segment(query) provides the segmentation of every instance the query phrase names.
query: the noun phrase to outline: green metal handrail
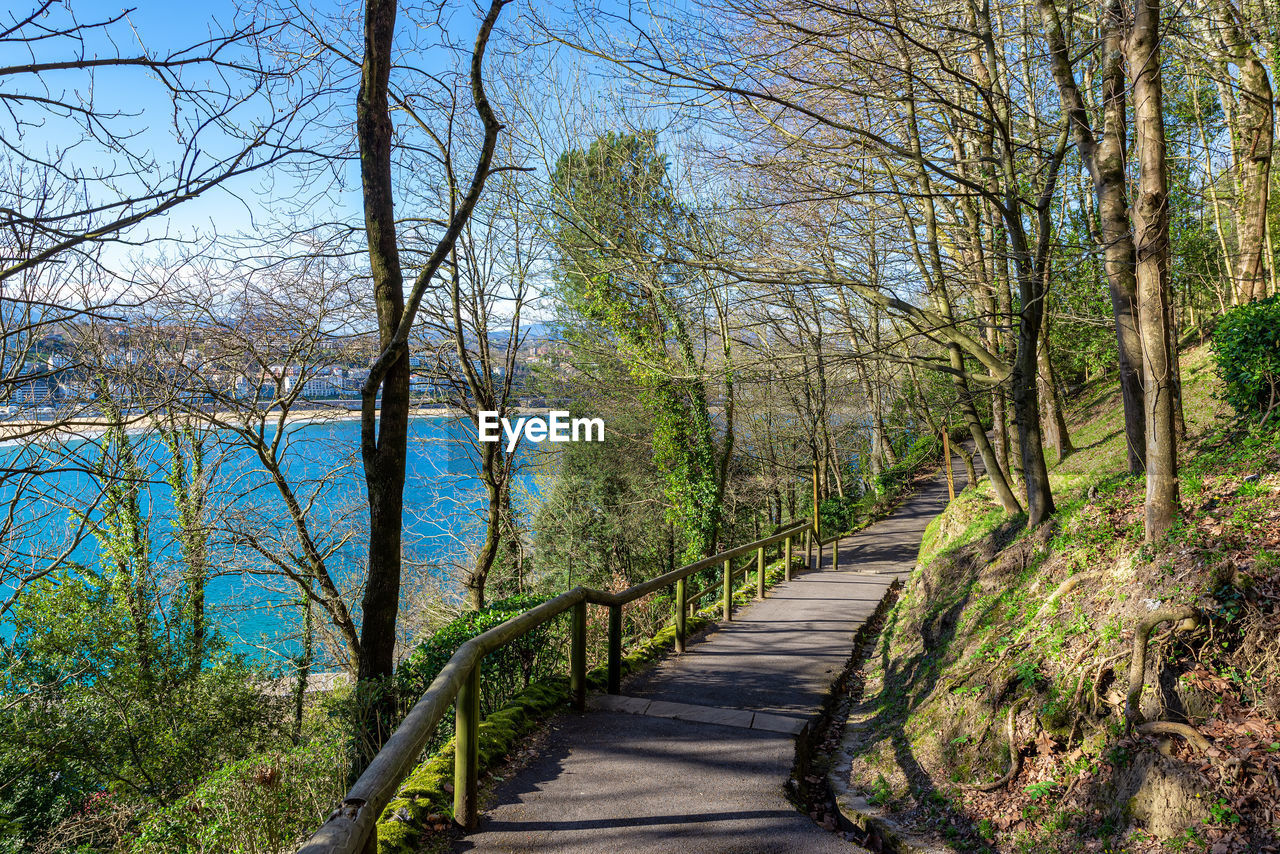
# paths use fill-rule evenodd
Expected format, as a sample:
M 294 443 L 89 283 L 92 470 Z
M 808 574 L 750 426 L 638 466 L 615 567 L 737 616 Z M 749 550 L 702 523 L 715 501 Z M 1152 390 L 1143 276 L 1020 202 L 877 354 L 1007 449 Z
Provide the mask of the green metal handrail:
M 686 578 L 718 564 L 723 568 L 722 589 L 725 618 L 732 618 L 732 560 L 755 550 L 758 575 L 758 596 L 763 597 L 764 547 L 785 541 L 785 577 L 790 580 L 793 537 L 806 531 L 806 554 L 816 538 L 811 535 L 814 521 L 805 519 L 769 536 L 700 560 L 617 593 L 579 587 L 555 597 L 464 643 L 453 655 L 327 820 L 300 849 L 299 854 L 377 854 L 376 823 L 380 814 L 417 763 L 428 742 L 450 705 L 456 706 L 454 804 L 455 822 L 472 830 L 477 820 L 480 666 L 485 656 L 571 609 L 570 692 L 574 707 L 581 710 L 586 702 L 586 604 L 609 607 L 607 693 L 616 694 L 620 691 L 623 606 L 668 586 L 675 586 L 676 649 L 683 652 L 689 599 L 685 596 Z M 821 564 L 821 543 L 817 553 Z

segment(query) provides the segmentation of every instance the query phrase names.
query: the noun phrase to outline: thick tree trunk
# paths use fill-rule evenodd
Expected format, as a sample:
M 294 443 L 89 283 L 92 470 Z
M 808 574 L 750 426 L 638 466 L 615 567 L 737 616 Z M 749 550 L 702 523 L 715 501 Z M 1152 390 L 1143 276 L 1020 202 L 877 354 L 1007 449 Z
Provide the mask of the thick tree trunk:
M 1013 395 L 1027 501 L 1028 526 L 1035 527 L 1043 523 L 1055 510 L 1043 448 L 1036 383 L 1036 358 L 1039 318 L 1035 309 L 1023 310 L 1019 331 L 1019 344 L 1013 379 Z M 1024 297 L 1027 302 L 1042 302 L 1035 298 L 1028 300 Z
M 1118 366 L 1124 410 L 1127 458 L 1130 473 L 1136 475 L 1144 471 L 1146 463 L 1146 425 L 1142 384 L 1142 341 L 1138 321 L 1134 238 L 1127 197 L 1125 165 L 1127 158 L 1126 83 L 1122 46 L 1126 16 L 1123 0 L 1108 0 L 1103 23 L 1103 99 L 1104 128 L 1097 152 L 1097 177 L 1095 181 L 1103 243 L 1103 254 L 1117 337 Z
M 363 685 L 391 676 L 400 590 L 401 537 L 410 377 L 407 353 L 399 351 L 385 374 L 380 389 L 371 389 L 373 398 L 381 390 L 381 411 L 375 415 L 374 400 L 367 401 L 363 415 L 362 452 L 370 516 L 367 578 L 363 597 L 357 679 Z M 365 54 L 356 111 L 365 219 L 381 349 L 391 348 L 404 311 L 403 279 L 396 236 L 391 163 L 393 128 L 387 104 L 396 14 L 396 0 L 367 0 L 365 12 Z M 360 750 L 375 751 L 388 734 L 393 704 L 388 692 L 378 691 L 368 703 L 357 703 L 362 719 L 357 722 L 357 749 L 351 773 L 355 774 L 367 759 Z
M 1140 176 L 1133 214 L 1135 233 L 1139 320 L 1144 347 L 1144 397 L 1147 426 L 1145 532 L 1148 543 L 1165 535 L 1173 525 L 1179 510 L 1173 364 L 1168 288 L 1169 236 L 1167 170 L 1159 56 L 1160 20 L 1159 0 L 1136 0 L 1133 28 L 1128 48 L 1128 58 L 1133 75 L 1135 139 Z

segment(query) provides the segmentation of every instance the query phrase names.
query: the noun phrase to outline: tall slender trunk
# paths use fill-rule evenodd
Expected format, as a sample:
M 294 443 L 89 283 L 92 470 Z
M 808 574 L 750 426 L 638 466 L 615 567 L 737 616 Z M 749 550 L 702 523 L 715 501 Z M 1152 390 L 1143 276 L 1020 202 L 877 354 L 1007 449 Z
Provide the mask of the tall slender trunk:
M 1119 376 L 1122 393 L 1129 473 L 1139 475 L 1145 467 L 1145 424 L 1141 370 L 1142 344 L 1137 317 L 1134 243 L 1126 194 L 1126 87 L 1122 42 L 1127 18 L 1123 0 L 1107 0 L 1102 21 L 1103 134 L 1097 143 L 1088 113 L 1076 83 L 1055 0 L 1040 0 L 1040 9 L 1049 47 L 1051 70 L 1083 164 L 1093 180 L 1100 224 L 1096 237 L 1099 242 L 1112 305 L 1117 342 Z
M 1168 267 L 1170 257 L 1166 143 L 1162 106 L 1162 87 L 1159 54 L 1160 22 L 1159 0 L 1136 0 L 1133 27 L 1127 51 L 1133 77 L 1135 140 L 1139 174 L 1138 193 L 1133 210 L 1135 233 L 1139 323 L 1142 331 L 1144 366 L 1144 399 L 1147 425 L 1145 531 L 1148 543 L 1169 532 L 1179 512 L 1173 364 L 1169 306 Z
M 917 167 L 916 177 L 924 219 L 926 248 L 928 252 L 928 268 L 918 259 L 924 273 L 930 276 L 932 297 L 944 322 L 952 323 L 953 315 L 942 262 L 933 187 L 924 163 L 910 71 L 907 72 L 907 96 L 903 99 L 911 148 Z M 962 414 L 987 468 L 997 499 L 1006 512 L 1019 513 L 1022 509 L 1009 484 L 1005 468 L 1000 465 L 980 420 L 968 381 L 962 353 L 958 345 L 951 343 L 947 348 L 952 379 Z M 900 46 L 902 61 L 909 71 L 911 65 L 911 55 L 904 41 Z
M 389 107 L 389 77 L 394 58 L 396 0 L 365 0 L 364 49 L 356 108 L 356 124 L 366 236 L 377 318 L 380 351 L 361 390 L 361 450 L 369 508 L 368 566 L 363 598 L 357 667 L 358 690 L 362 691 L 392 675 L 401 581 L 401 544 L 410 396 L 409 335 L 423 295 L 449 256 L 484 189 L 501 127 L 485 95 L 481 70 L 488 39 L 506 0 L 492 0 L 476 36 L 470 64 L 470 95 L 485 132 L 470 184 L 450 216 L 447 228 L 416 275 L 407 301 L 398 247 L 392 166 L 394 130 Z M 358 718 L 353 735 L 352 776 L 359 772 L 367 759 L 361 752 L 378 749 L 389 734 L 394 712 L 394 698 L 388 690 L 368 692 L 369 702 L 357 702 Z
M 481 474 L 485 489 L 486 503 L 486 523 L 484 537 L 472 569 L 464 581 L 468 608 L 478 611 L 485 607 L 486 584 L 499 550 L 503 520 L 501 488 L 493 459 L 501 453 L 499 444 L 490 442 L 483 445 L 481 451 L 484 456 Z
M 401 536 L 407 441 L 410 372 L 408 354 L 402 350 L 394 355 L 379 388 L 365 389 L 361 447 L 370 515 L 367 577 L 363 594 L 357 680 L 363 686 L 392 674 L 401 577 Z M 365 14 L 365 54 L 356 112 L 367 239 L 377 315 L 380 348 L 385 352 L 392 346 L 405 309 L 402 272 L 396 234 L 391 163 L 393 127 L 387 104 L 396 14 L 396 0 L 367 0 Z M 376 691 L 368 704 L 358 703 L 362 720 L 357 722 L 356 751 L 351 762 L 353 776 L 388 736 L 395 703 L 387 691 Z M 380 411 L 374 412 L 381 391 Z
M 1060 462 L 1074 450 L 1065 418 L 1056 377 L 1048 344 L 1049 330 L 1048 314 L 1046 311 L 1037 356 L 1040 391 L 1044 406 L 1047 437 Z
M 1238 254 L 1234 271 L 1234 284 L 1239 302 L 1245 303 L 1265 297 L 1270 279 L 1267 248 L 1267 214 L 1274 133 L 1273 90 L 1267 69 L 1259 59 L 1254 46 L 1238 25 L 1238 11 L 1231 0 L 1216 0 L 1214 36 L 1226 49 L 1227 55 L 1238 70 L 1236 89 L 1238 97 L 1230 126 L 1239 197 L 1236 207 Z
M 1017 280 L 1020 306 L 1016 356 L 1012 376 L 1013 399 L 1027 501 L 1028 524 L 1036 527 L 1056 511 L 1044 456 L 1036 382 L 1036 358 L 1044 305 L 1048 251 L 1051 238 L 1051 226 L 1048 214 L 1060 165 L 1065 152 L 1066 137 L 1060 138 L 1050 159 L 1044 162 L 1046 175 L 1037 203 L 1039 230 L 1034 255 L 1029 245 L 1022 217 L 1024 207 L 1019 171 L 1012 144 L 1015 137 L 1007 89 L 1001 81 L 1000 68 L 1001 54 L 996 45 L 988 5 L 974 3 L 970 6 L 982 48 L 976 66 L 985 67 L 992 93 L 989 103 L 991 128 L 1001 137 L 998 155 L 1003 198 L 1002 213 Z
M 305 592 L 301 601 L 303 609 L 303 650 L 297 658 L 297 674 L 294 691 L 294 728 L 293 737 L 295 744 L 301 740 L 305 706 L 305 699 L 310 675 L 314 660 L 314 618 L 312 597 Z

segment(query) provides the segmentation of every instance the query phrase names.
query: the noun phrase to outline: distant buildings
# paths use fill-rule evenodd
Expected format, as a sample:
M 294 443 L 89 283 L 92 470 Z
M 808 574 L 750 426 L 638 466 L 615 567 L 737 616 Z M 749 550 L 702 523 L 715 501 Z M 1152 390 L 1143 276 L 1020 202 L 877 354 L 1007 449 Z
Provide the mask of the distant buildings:
M 211 331 L 178 327 L 149 327 L 141 333 L 121 325 L 84 334 L 75 326 L 43 336 L 21 352 L 8 354 L 0 384 L 0 407 L 7 407 L 11 418 L 25 410 L 77 403 L 91 408 L 105 387 L 115 404 L 127 410 L 162 404 L 176 395 L 188 403 L 217 406 L 219 401 L 259 401 L 267 404 L 285 395 L 301 401 L 357 400 L 368 377 L 374 342 L 359 337 L 305 347 L 268 329 L 254 341 L 228 337 L 216 338 Z M 418 343 L 411 357 L 410 394 L 420 402 L 444 402 L 457 399 L 467 387 L 452 342 Z M 531 364 L 552 362 L 561 345 L 538 339 L 521 347 L 511 379 L 516 398 L 533 397 Z M 316 361 L 303 363 L 286 361 L 299 352 L 307 352 Z M 266 352 L 286 357 L 265 366 L 260 360 Z M 495 382 L 506 380 L 506 369 L 500 365 L 492 372 Z

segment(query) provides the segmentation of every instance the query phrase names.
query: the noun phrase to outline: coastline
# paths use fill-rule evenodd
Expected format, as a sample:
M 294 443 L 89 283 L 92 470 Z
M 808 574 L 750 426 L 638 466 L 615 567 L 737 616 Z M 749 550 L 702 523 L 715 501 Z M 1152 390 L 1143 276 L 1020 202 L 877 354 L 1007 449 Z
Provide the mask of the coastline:
M 48 420 L 28 418 L 0 421 L 0 447 L 27 444 L 39 441 L 69 442 L 95 439 L 103 435 L 109 426 L 107 420 L 98 415 L 81 415 L 54 412 Z M 283 424 L 290 425 L 359 420 L 359 407 L 321 403 L 302 407 L 293 407 L 283 419 Z M 216 410 L 206 413 L 186 412 L 182 417 L 207 429 L 225 429 L 238 413 L 234 410 Z M 448 419 L 467 416 L 462 410 L 446 404 L 414 407 L 410 412 L 410 418 Z M 154 430 L 161 419 L 153 412 L 126 415 L 124 426 L 128 434 L 135 435 Z M 255 420 L 273 424 L 281 423 L 280 412 L 268 411 Z

